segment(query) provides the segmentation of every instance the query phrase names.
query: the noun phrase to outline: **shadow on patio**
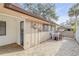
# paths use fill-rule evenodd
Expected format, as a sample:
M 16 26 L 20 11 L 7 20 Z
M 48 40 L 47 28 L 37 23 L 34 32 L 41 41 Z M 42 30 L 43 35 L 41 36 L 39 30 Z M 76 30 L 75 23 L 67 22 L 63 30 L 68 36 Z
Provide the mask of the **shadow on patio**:
M 6 54 L 15 52 L 22 51 L 24 49 L 22 48 L 18 45 L 15 43 L 13 44 L 6 45 L 4 46 L 0 46 L 0 56 L 2 54 Z

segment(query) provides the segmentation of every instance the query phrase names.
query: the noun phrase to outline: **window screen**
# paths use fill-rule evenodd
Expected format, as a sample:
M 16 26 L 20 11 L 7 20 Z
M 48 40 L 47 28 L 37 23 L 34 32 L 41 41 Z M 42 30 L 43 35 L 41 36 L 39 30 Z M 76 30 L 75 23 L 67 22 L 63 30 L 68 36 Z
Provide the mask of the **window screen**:
M 6 35 L 6 22 L 4 21 L 0 21 L 0 35 Z

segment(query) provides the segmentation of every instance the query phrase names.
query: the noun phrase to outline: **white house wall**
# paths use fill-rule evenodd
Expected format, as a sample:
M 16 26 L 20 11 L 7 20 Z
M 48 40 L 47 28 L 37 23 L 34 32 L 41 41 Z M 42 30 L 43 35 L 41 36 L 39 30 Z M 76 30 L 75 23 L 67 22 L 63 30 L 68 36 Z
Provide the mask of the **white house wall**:
M 17 43 L 15 42 L 20 43 L 18 42 L 19 40 L 19 35 L 18 35 L 20 30 L 19 29 L 19 25 L 20 19 L 19 19 L 15 17 L 9 16 L 6 14 L 0 14 L 0 21 L 6 21 L 6 35 L 2 36 L 0 36 L 0 46 L 9 44 L 13 43 Z
M 34 46 L 40 43 L 49 39 L 50 37 L 49 32 L 43 32 L 45 31 L 40 32 L 36 30 L 35 31 L 32 27 L 32 22 L 26 20 L 28 19 L 19 18 L 6 14 L 4 14 L 0 13 L 0 21 L 6 21 L 6 35 L 4 36 L 0 36 L 0 46 L 6 45 L 9 44 L 16 43 L 20 45 L 20 21 L 24 21 L 24 48 L 26 49 L 30 47 Z M 41 26 L 43 25 L 37 23 L 38 26 L 42 28 Z
M 78 43 L 79 41 L 79 24 L 78 22 L 76 29 L 76 39 Z
M 24 38 L 24 49 L 26 49 L 30 47 L 32 47 L 40 43 L 49 39 L 50 37 L 50 36 L 49 32 L 45 31 L 47 32 L 41 31 L 43 32 L 40 32 L 32 28 L 32 26 L 33 22 L 30 22 L 26 20 L 25 24 L 27 24 L 23 26 L 25 26 L 24 29 L 25 27 Z M 36 23 L 40 28 L 41 24 L 37 23 Z

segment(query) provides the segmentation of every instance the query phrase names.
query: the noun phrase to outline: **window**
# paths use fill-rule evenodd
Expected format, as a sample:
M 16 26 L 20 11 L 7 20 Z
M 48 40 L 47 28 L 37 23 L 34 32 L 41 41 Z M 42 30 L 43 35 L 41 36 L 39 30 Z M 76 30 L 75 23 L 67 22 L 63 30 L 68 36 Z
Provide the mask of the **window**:
M 0 35 L 6 35 L 6 22 L 4 21 L 0 21 Z
M 48 25 L 43 24 L 43 31 L 48 31 Z

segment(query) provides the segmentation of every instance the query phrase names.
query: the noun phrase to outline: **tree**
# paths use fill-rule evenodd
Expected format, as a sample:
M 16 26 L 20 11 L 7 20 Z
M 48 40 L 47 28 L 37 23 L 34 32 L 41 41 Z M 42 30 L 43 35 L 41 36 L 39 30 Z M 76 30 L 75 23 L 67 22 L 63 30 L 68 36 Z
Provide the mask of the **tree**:
M 42 4 L 38 3 L 39 4 L 35 3 L 36 4 L 30 3 L 24 3 L 22 4 L 23 8 L 23 9 L 27 10 L 27 11 L 32 13 L 38 15 L 42 16 L 47 19 L 50 18 L 48 19 L 53 18 L 57 20 L 58 16 L 56 16 L 55 9 L 55 4 L 48 4 L 50 3 L 46 4 L 44 4 L 40 3 Z
M 38 8 L 42 16 L 46 18 L 49 17 L 47 18 L 52 18 L 57 19 L 57 17 L 55 11 L 55 4 L 38 4 Z
M 70 17 L 71 17 L 75 16 L 76 20 L 79 14 L 79 4 L 75 4 L 74 6 L 70 8 L 68 13 Z
M 70 9 L 68 12 L 69 17 L 73 17 L 74 15 L 74 10 L 75 9 L 71 8 Z
M 74 27 L 76 31 L 77 19 L 79 15 L 79 3 L 77 4 L 76 4 L 70 8 L 68 13 L 69 15 L 69 17 L 73 17 L 74 15 L 75 19 L 75 22 L 73 23 L 75 27 Z M 73 26 L 73 25 L 72 24 L 72 26 Z

